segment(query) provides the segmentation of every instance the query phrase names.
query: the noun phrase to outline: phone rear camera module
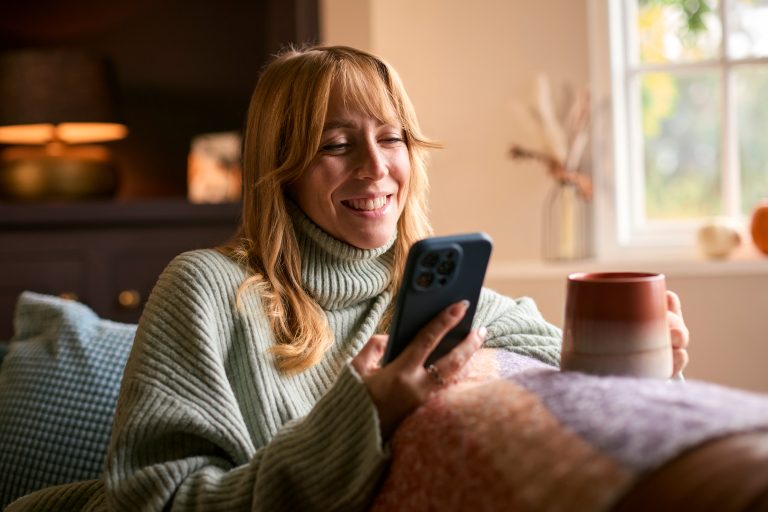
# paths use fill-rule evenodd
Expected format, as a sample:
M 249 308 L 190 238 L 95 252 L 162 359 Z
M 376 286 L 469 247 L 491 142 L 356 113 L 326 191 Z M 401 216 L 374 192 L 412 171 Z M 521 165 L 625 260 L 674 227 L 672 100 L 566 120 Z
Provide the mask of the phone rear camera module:
M 431 272 L 421 272 L 416 278 L 415 282 L 417 287 L 424 289 L 426 289 L 430 287 L 434 281 L 434 274 Z
M 424 256 L 421 262 L 421 265 L 428 268 L 432 268 L 438 263 L 439 259 L 439 255 L 434 252 L 430 252 Z
M 437 267 L 437 273 L 444 275 L 449 275 L 454 271 L 455 267 L 455 262 L 448 260 L 442 260 Z

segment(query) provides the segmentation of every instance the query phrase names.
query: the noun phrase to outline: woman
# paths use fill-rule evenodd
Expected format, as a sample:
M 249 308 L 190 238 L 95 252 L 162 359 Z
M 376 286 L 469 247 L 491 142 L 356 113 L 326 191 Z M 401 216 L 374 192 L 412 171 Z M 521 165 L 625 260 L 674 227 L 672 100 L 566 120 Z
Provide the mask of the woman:
M 243 220 L 237 239 L 225 249 L 195 251 L 178 256 L 162 274 L 144 311 L 122 386 L 103 483 L 91 485 L 89 507 L 119 510 L 254 510 L 362 510 L 369 504 L 387 462 L 387 441 L 400 421 L 443 386 L 459 379 L 479 346 L 502 347 L 557 365 L 561 332 L 543 320 L 530 299 L 513 300 L 484 289 L 478 307 L 475 331 L 427 371 L 422 364 L 441 338 L 463 316 L 467 304 L 453 304 L 431 322 L 396 360 L 380 369 L 393 298 L 411 243 L 430 234 L 426 211 L 425 152 L 433 146 L 421 133 L 409 100 L 394 69 L 367 53 L 344 47 L 317 47 L 283 52 L 264 71 L 252 96 L 245 136 Z

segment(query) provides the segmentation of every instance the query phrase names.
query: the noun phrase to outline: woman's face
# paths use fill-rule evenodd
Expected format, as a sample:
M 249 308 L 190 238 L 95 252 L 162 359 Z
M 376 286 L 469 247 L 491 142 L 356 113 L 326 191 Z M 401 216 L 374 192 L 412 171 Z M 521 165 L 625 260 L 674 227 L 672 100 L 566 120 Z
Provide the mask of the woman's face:
M 326 119 L 318 152 L 309 166 L 298 180 L 288 188 L 289 195 L 312 220 L 331 236 L 361 249 L 371 249 L 386 245 L 396 230 L 397 222 L 404 207 L 411 167 L 402 127 L 381 122 L 360 112 L 349 110 L 345 105 L 338 90 L 335 86 L 331 92 Z

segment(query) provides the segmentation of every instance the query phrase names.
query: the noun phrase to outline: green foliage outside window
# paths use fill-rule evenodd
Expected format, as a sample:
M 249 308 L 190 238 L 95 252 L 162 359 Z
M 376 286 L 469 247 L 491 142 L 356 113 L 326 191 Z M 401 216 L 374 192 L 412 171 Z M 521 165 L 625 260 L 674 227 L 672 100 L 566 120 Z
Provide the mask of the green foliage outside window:
M 711 1 L 705 0 L 639 0 L 639 5 L 643 8 L 647 8 L 651 6 L 667 6 L 679 10 L 684 17 L 686 22 L 686 32 L 679 34 L 683 37 L 694 36 L 707 28 L 703 18 L 708 14 L 714 12 Z

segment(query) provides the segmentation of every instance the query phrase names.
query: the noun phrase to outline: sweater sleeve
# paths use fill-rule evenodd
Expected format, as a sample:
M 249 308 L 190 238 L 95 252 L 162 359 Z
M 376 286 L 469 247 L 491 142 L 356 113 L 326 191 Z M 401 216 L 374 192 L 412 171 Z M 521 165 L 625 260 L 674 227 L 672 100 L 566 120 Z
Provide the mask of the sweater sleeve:
M 544 319 L 531 298 L 526 297 L 515 299 L 501 295 L 489 289 L 482 289 L 474 322 L 475 327 L 486 326 L 488 333 L 484 346 L 488 348 L 502 348 L 513 352 L 532 357 L 549 364 L 559 366 L 560 351 L 562 336 L 561 330 Z
M 262 510 L 364 510 L 373 494 L 386 462 L 375 408 L 358 375 L 346 364 L 335 381 L 307 416 L 286 422 L 266 445 L 256 448 L 225 371 L 226 345 L 213 338 L 223 332 L 238 330 L 236 325 L 221 325 L 223 316 L 215 314 L 216 302 L 208 299 L 214 291 L 205 283 L 217 282 L 200 275 L 201 270 L 177 258 L 161 276 L 144 311 L 126 370 L 118 403 L 105 475 L 106 499 L 110 509 L 121 511 L 180 510 L 233 511 Z

